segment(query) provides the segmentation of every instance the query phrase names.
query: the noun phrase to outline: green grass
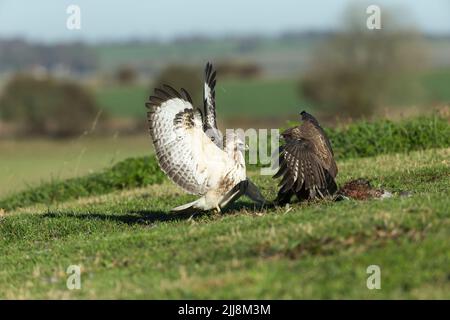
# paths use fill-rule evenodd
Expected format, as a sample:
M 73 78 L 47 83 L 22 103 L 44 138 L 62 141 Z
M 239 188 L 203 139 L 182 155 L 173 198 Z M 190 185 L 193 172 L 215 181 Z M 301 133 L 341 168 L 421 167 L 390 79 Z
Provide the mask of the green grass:
M 255 212 L 251 204 L 244 198 L 222 215 L 211 213 L 192 218 L 168 213 L 168 209 L 196 198 L 185 194 L 168 182 L 140 189 L 123 191 L 44 206 L 39 205 L 3 213 L 0 224 L 0 298 L 287 298 L 443 298 L 450 299 L 449 265 L 450 201 L 447 195 L 450 186 L 449 149 L 431 150 L 339 161 L 339 184 L 362 175 L 392 191 L 412 191 L 412 197 L 394 197 L 386 200 L 323 202 L 292 205 L 290 209 L 281 208 Z M 69 291 L 66 287 L 68 265 L 81 265 L 82 290 Z M 367 290 L 366 285 L 366 268 L 373 264 L 381 267 L 381 290 Z M 253 179 L 268 199 L 276 195 L 276 185 L 270 177 L 260 176 L 253 172 Z
M 40 140 L 31 139 L 14 141 L 0 140 L 0 199 L 10 194 L 51 181 L 58 181 L 68 178 L 79 177 L 100 170 L 126 158 L 148 155 L 152 153 L 150 138 L 144 133 L 140 136 L 124 136 L 96 137 L 84 136 L 76 139 L 56 141 Z
M 360 157 L 369 157 L 384 154 L 397 153 L 402 152 L 406 153 L 417 150 L 423 150 L 433 148 L 443 148 L 450 147 L 450 126 L 449 119 L 435 115 L 400 120 L 396 122 L 384 119 L 373 121 L 359 121 L 346 126 L 335 128 L 324 128 L 331 142 L 335 157 L 338 159 L 344 159 Z M 295 121 L 290 121 L 280 131 L 300 124 Z
M 371 122 L 363 121 L 355 123 L 343 128 L 331 129 L 325 128 L 328 136 L 332 143 L 336 157 L 341 158 L 361 157 L 374 156 L 379 154 L 403 152 L 408 152 L 416 150 L 432 148 L 442 148 L 450 146 L 450 127 L 449 120 L 433 115 L 435 116 L 426 116 L 394 122 L 387 120 L 380 120 Z
M 383 120 L 372 122 L 359 122 L 341 129 L 327 129 L 337 159 L 344 159 L 358 157 L 367 157 L 382 154 L 405 152 L 435 148 L 443 148 L 450 147 L 450 127 L 448 120 L 434 116 L 394 122 Z M 45 182 L 38 186 L 12 195 L 6 198 L 0 198 L 0 207 L 9 210 L 38 203 L 50 204 L 54 202 L 63 201 L 81 197 L 104 194 L 112 191 L 135 187 L 142 187 L 151 184 L 164 182 L 164 176 L 159 169 L 154 157 L 142 157 L 140 158 L 130 158 L 100 172 L 63 181 L 57 180 L 50 182 Z M 253 170 L 257 166 L 249 166 Z
M 23 191 L 6 198 L 5 200 L 0 200 L 0 207 L 7 210 L 39 203 L 50 204 L 76 198 L 80 198 L 92 195 L 96 195 L 105 194 L 117 190 L 140 187 L 153 184 L 158 184 L 162 183 L 165 177 L 161 171 L 154 157 L 143 157 L 138 159 L 131 158 L 116 164 L 106 170 L 81 177 L 60 181 L 45 183 L 40 186 Z

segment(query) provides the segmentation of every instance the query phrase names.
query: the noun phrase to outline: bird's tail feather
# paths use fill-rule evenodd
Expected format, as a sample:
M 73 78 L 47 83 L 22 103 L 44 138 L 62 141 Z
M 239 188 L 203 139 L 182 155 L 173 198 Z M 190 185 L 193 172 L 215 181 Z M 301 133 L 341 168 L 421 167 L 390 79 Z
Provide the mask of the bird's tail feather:
M 191 202 L 174 208 L 170 211 L 176 212 L 180 212 L 187 211 L 191 209 L 202 209 L 203 206 L 206 199 L 203 197 Z
M 220 207 L 223 208 L 230 204 L 231 204 L 237 200 L 239 198 L 245 193 L 245 187 L 243 184 L 243 182 L 241 182 L 238 184 L 231 190 L 226 194 L 220 204 Z
M 263 206 L 266 202 L 266 200 L 254 183 L 247 179 L 248 182 L 245 194 L 247 196 L 253 201 L 259 205 Z

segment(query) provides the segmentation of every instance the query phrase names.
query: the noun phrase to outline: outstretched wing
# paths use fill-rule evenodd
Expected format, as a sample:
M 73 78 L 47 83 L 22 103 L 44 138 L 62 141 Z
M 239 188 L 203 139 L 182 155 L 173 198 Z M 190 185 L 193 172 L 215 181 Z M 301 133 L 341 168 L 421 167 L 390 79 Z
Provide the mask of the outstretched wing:
M 280 183 L 281 188 L 279 192 L 285 192 L 292 189 L 295 192 L 299 192 L 304 183 L 305 190 L 319 190 L 326 187 L 326 178 L 322 160 L 315 154 L 313 145 L 308 140 L 290 140 L 280 148 L 280 166 L 278 171 L 273 178 L 283 177 Z
M 303 123 L 299 128 L 299 138 L 304 138 L 310 140 L 314 146 L 314 150 L 317 156 L 322 160 L 324 167 L 333 178 L 335 178 L 338 171 L 336 163 L 334 159 L 334 155 L 331 144 L 325 132 L 320 125 L 316 119 L 305 111 L 301 112 Z
M 200 111 L 193 108 L 189 95 L 183 88 L 180 93 L 168 85 L 162 89 L 155 89 L 155 94 L 150 97 L 146 105 L 149 110 L 148 114 L 149 131 L 153 142 L 160 167 L 169 177 L 173 181 L 189 193 L 203 195 L 209 188 L 209 181 L 213 173 L 220 174 L 220 166 L 226 161 L 224 152 L 215 146 L 203 131 Z
M 216 75 L 216 71 L 213 70 L 212 64 L 208 62 L 205 69 L 205 78 L 203 94 L 204 101 L 204 112 L 205 116 L 203 126 L 204 130 L 211 139 L 219 148 L 223 149 L 223 138 L 217 127 L 216 115 L 215 96 Z

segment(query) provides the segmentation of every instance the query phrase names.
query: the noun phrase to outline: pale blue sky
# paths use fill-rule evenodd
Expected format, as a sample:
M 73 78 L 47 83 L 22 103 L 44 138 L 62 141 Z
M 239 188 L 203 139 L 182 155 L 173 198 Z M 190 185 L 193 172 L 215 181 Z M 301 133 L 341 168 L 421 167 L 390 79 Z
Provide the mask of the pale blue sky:
M 344 9 L 355 0 L 274 0 L 270 1 L 232 0 L 215 1 L 211 0 L 168 1 L 154 0 L 149 1 L 139 0 L 116 1 L 98 0 L 42 0 L 36 1 L 14 0 L 0 0 L 0 37 L 22 36 L 29 39 L 43 41 L 74 40 L 79 39 L 91 41 L 133 38 L 159 38 L 166 39 L 176 36 L 198 33 L 208 35 L 220 35 L 232 33 L 264 33 L 273 34 L 286 30 L 332 29 L 339 25 Z M 395 6 L 404 15 L 413 19 L 420 29 L 432 33 L 450 33 L 450 0 L 382 0 L 367 2 L 371 4 L 378 4 L 382 7 Z M 81 30 L 73 31 L 66 30 L 66 9 L 69 4 L 78 4 L 82 10 Z

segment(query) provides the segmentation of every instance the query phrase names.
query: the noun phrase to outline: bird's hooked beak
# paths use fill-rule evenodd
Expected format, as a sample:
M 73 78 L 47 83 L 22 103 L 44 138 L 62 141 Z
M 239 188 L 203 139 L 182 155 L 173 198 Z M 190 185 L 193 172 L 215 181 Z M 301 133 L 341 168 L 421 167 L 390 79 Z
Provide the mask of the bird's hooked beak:
M 238 144 L 236 147 L 236 149 L 240 151 L 244 151 L 244 152 L 249 150 L 249 146 L 246 144 Z
M 280 135 L 281 138 L 285 140 L 289 138 L 291 134 L 291 130 L 287 130 L 283 132 Z
M 305 119 L 306 114 L 307 114 L 305 110 L 304 110 L 298 114 L 300 115 L 300 116 L 302 120 L 306 120 Z

